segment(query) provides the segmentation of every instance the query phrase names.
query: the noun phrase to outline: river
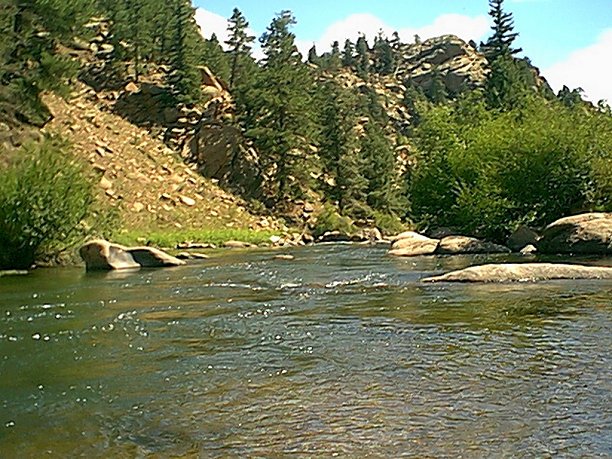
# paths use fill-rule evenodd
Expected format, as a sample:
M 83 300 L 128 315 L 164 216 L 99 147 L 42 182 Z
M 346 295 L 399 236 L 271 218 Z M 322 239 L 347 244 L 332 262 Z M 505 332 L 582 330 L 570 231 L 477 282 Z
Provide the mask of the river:
M 219 253 L 209 259 L 178 268 L 121 273 L 85 273 L 82 268 L 40 269 L 25 277 L 0 278 L 0 458 L 43 457 L 383 457 L 612 457 L 612 281 L 560 281 L 531 284 L 420 284 L 421 277 L 488 261 L 510 259 L 480 256 L 388 258 L 384 247 L 322 245 L 291 250 L 295 260 L 274 260 L 275 251 L 239 251 Z

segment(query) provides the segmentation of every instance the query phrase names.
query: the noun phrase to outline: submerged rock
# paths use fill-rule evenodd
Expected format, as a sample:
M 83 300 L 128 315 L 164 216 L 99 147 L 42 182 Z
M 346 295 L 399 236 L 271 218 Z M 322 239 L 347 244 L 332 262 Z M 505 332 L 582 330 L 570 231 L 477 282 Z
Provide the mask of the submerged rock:
M 441 239 L 438 247 L 435 253 L 444 254 L 473 254 L 496 253 L 510 253 L 510 249 L 504 246 L 480 240 L 472 237 L 460 236 L 448 236 Z
M 438 276 L 423 279 L 422 282 L 531 282 L 547 280 L 570 279 L 612 279 L 612 267 L 596 267 L 580 265 L 545 263 L 520 263 L 516 264 L 491 264 L 475 266 Z
M 608 255 L 612 254 L 612 213 L 587 213 L 559 219 L 546 227 L 537 245 L 538 250 L 543 253 L 556 254 L 562 253 L 585 254 L 603 254 Z
M 79 253 L 86 265 L 87 271 L 96 270 L 110 270 L 137 269 L 141 267 L 134 259 L 124 246 L 118 244 L 114 244 L 104 240 L 94 240 L 85 244 L 80 248 Z
M 396 256 L 410 256 L 429 255 L 434 254 L 440 242 L 438 239 L 432 239 L 415 232 L 408 231 L 396 236 L 394 241 L 389 251 L 389 255 Z

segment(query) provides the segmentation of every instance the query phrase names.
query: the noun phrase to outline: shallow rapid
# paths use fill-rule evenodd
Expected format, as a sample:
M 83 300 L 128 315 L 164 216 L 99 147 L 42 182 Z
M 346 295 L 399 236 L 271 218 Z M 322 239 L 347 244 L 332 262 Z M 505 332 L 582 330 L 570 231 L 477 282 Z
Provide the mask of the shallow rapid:
M 558 281 L 533 284 L 421 284 L 420 278 L 475 264 L 513 259 L 509 257 L 474 256 L 398 258 L 386 257 L 386 248 L 349 245 L 323 245 L 292 250 L 293 260 L 273 259 L 277 251 L 228 252 L 183 267 L 125 273 L 84 273 L 81 268 L 41 269 L 25 277 L 0 278 L 0 457 L 284 457 L 612 457 L 612 281 Z

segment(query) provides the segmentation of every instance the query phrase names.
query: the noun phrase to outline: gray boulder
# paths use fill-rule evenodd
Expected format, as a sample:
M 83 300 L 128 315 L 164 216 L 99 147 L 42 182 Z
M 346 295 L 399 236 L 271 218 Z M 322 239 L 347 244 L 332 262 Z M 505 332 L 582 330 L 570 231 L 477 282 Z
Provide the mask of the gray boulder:
M 115 270 L 138 269 L 142 267 L 149 268 L 179 266 L 186 263 L 158 249 L 150 247 L 138 247 L 130 248 L 103 240 L 94 240 L 85 244 L 80 248 L 79 253 L 86 265 L 87 271 L 100 270 Z
M 127 248 L 118 244 L 114 244 L 104 240 L 94 240 L 85 244 L 80 248 L 79 253 L 86 265 L 87 271 L 98 270 L 111 270 L 138 269 L 141 267 L 127 250 Z
M 475 266 L 438 276 L 426 278 L 421 281 L 426 282 L 529 282 L 564 279 L 612 279 L 612 267 L 597 267 L 578 265 L 546 263 L 519 263 L 517 264 L 491 264 Z
M 612 255 L 612 213 L 587 213 L 559 219 L 547 226 L 537 244 L 538 251 L 542 253 L 557 254 L 563 253 L 584 254 L 593 254 Z
M 132 248 L 127 248 L 126 250 L 140 266 L 146 268 L 169 267 L 185 265 L 185 262 L 158 249 L 151 247 L 136 247 Z
M 434 254 L 441 240 L 429 238 L 416 232 L 407 231 L 396 236 L 389 251 L 389 255 L 396 256 L 409 256 L 430 255 Z
M 480 240 L 472 237 L 460 236 L 448 236 L 441 239 L 438 247 L 435 253 L 444 254 L 473 254 L 496 253 L 510 253 L 510 249 L 504 246 Z
M 521 225 L 516 229 L 508 239 L 507 245 L 512 251 L 517 252 L 530 245 L 536 246 L 539 239 L 539 235 L 536 232 L 525 226 Z

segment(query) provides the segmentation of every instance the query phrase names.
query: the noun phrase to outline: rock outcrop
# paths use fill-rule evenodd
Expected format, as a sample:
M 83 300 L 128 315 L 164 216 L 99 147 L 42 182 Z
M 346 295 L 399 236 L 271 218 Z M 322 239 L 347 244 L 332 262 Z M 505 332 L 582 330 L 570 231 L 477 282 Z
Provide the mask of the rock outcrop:
M 589 254 L 612 255 L 612 213 L 587 213 L 559 219 L 547 226 L 537 244 L 538 251 L 542 253 L 555 254 Z
M 397 73 L 399 77 L 405 79 L 409 78 L 415 84 L 426 90 L 430 89 L 436 74 L 439 75 L 450 93 L 456 93 L 465 88 L 474 88 L 482 85 L 486 79 L 487 73 L 487 59 L 470 44 L 453 35 L 445 35 L 410 45 L 404 45 L 402 49 L 403 62 L 401 62 Z
M 440 242 L 438 239 L 432 239 L 415 232 L 404 232 L 397 236 L 390 249 L 389 255 L 396 256 L 409 256 L 430 255 L 434 254 Z
M 439 254 L 473 254 L 496 253 L 510 253 L 510 249 L 504 246 L 480 240 L 472 237 L 460 236 L 448 236 L 441 239 L 436 251 Z
M 94 240 L 85 244 L 80 248 L 79 253 L 81 257 L 85 262 L 87 271 L 106 270 L 115 270 L 138 269 L 142 267 L 149 268 L 179 266 L 186 263 L 158 249 L 150 247 L 140 247 L 130 248 L 103 240 Z
M 434 277 L 424 278 L 423 282 L 504 282 L 531 282 L 548 280 L 571 279 L 612 279 L 612 267 L 595 267 L 579 265 L 544 263 L 520 263 L 518 264 L 492 264 L 475 266 Z

